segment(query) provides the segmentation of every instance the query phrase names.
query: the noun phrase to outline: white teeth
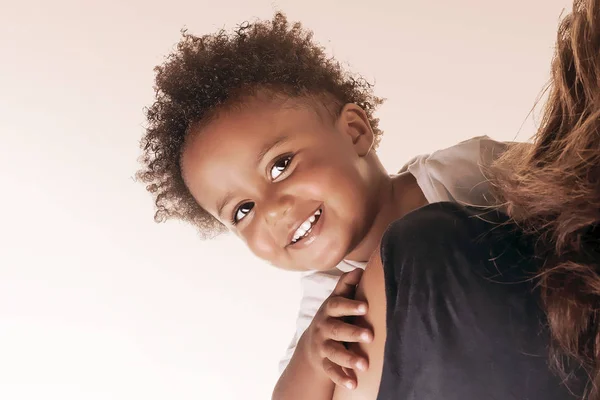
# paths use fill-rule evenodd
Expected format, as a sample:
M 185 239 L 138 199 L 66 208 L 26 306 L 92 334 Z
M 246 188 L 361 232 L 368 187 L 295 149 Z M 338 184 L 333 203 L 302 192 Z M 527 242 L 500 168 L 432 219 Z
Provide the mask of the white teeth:
M 317 217 L 321 215 L 321 210 L 319 209 L 311 216 L 304 222 L 299 227 L 294 234 L 292 242 L 296 242 L 297 241 L 302 237 L 306 235 L 311 229 L 312 228 L 312 224 L 316 221 Z
M 302 229 L 302 227 L 301 227 L 297 229 L 294 235 L 293 240 L 296 241 L 300 238 L 307 234 L 308 229 Z M 310 230 L 310 227 L 309 228 Z

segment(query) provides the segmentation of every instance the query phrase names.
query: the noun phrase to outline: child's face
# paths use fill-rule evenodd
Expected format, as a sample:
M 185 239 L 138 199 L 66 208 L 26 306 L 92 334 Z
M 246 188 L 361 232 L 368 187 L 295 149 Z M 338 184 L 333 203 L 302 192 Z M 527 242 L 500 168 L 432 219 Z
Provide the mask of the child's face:
M 288 99 L 265 102 L 256 100 L 242 107 L 225 112 L 215 120 L 195 132 L 191 132 L 190 140 L 182 156 L 182 171 L 187 186 L 198 203 L 240 237 L 257 256 L 281 268 L 292 270 L 325 270 L 335 267 L 364 237 L 372 223 L 376 208 L 374 191 L 373 159 L 377 157 L 370 151 L 373 141 L 373 133 L 363 110 L 354 105 L 347 105 L 333 124 L 331 118 L 296 100 Z

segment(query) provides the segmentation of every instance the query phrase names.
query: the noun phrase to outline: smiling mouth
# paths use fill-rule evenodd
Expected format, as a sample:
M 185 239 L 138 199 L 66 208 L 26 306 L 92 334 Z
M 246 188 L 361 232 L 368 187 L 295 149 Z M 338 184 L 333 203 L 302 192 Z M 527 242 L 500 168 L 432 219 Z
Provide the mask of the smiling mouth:
M 302 223 L 297 229 L 294 233 L 290 245 L 292 245 L 301 241 L 307 237 L 319 219 L 322 213 L 322 209 L 320 208 Z

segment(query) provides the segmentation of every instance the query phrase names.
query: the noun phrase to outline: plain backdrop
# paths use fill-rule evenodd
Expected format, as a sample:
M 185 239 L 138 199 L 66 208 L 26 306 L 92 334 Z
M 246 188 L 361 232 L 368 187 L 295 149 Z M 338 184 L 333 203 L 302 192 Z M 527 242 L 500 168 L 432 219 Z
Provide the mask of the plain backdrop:
M 527 116 L 547 79 L 559 17 L 569 0 L 434 0 L 430 1 L 278 0 L 189 0 L 17 1 L 0 0 L 0 398 L 8 400 L 95 399 L 268 399 L 278 376 L 277 364 L 292 336 L 301 293 L 297 275 L 272 268 L 253 257 L 233 236 L 202 242 L 193 228 L 176 222 L 154 224 L 152 202 L 142 185 L 133 181 L 144 123 L 143 108 L 153 102 L 153 69 L 176 44 L 184 27 L 194 34 L 208 33 L 256 18 L 269 18 L 280 9 L 292 20 L 301 20 L 331 55 L 376 84 L 376 94 L 388 99 L 378 112 L 385 135 L 379 154 L 391 172 L 415 155 L 451 145 L 472 136 L 487 135 L 500 140 L 526 140 L 535 132 L 535 120 Z

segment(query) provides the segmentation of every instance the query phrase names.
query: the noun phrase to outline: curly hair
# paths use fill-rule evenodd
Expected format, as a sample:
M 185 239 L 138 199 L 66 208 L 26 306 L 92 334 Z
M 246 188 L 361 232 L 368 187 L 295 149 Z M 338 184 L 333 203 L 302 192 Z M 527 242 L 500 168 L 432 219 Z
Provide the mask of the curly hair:
M 158 223 L 173 218 L 193 223 L 204 238 L 215 236 L 225 230 L 223 225 L 198 205 L 189 192 L 182 177 L 180 159 L 190 127 L 207 123 L 220 110 L 242 102 L 262 89 L 284 96 L 302 98 L 319 98 L 331 104 L 322 104 L 336 117 L 346 103 L 355 103 L 364 109 L 374 132 L 376 146 L 382 133 L 378 128 L 378 120 L 372 114 L 383 101 L 372 93 L 372 85 L 359 76 L 346 72 L 338 62 L 326 56 L 323 48 L 314 42 L 312 32 L 304 30 L 300 23 L 289 24 L 285 16 L 278 12 L 272 20 L 240 24 L 231 34 L 224 31 L 198 37 L 184 31 L 175 51 L 167 57 L 163 64 L 155 68 L 155 102 L 146 111 L 148 126 L 141 141 L 142 155 L 140 160 L 142 165 L 136 177 L 144 183 L 154 198 L 156 208 L 155 219 Z
M 513 220 L 525 231 L 539 236 L 538 254 L 545 262 L 538 276 L 542 297 L 554 343 L 552 358 L 559 371 L 564 371 L 564 363 L 583 366 L 591 378 L 586 397 L 595 400 L 600 399 L 600 128 L 600 0 L 575 0 L 572 11 L 562 21 L 559 27 L 555 55 L 552 62 L 551 79 L 547 88 L 549 95 L 533 145 L 516 145 L 498 159 L 492 169 L 490 179 L 500 200 Z

